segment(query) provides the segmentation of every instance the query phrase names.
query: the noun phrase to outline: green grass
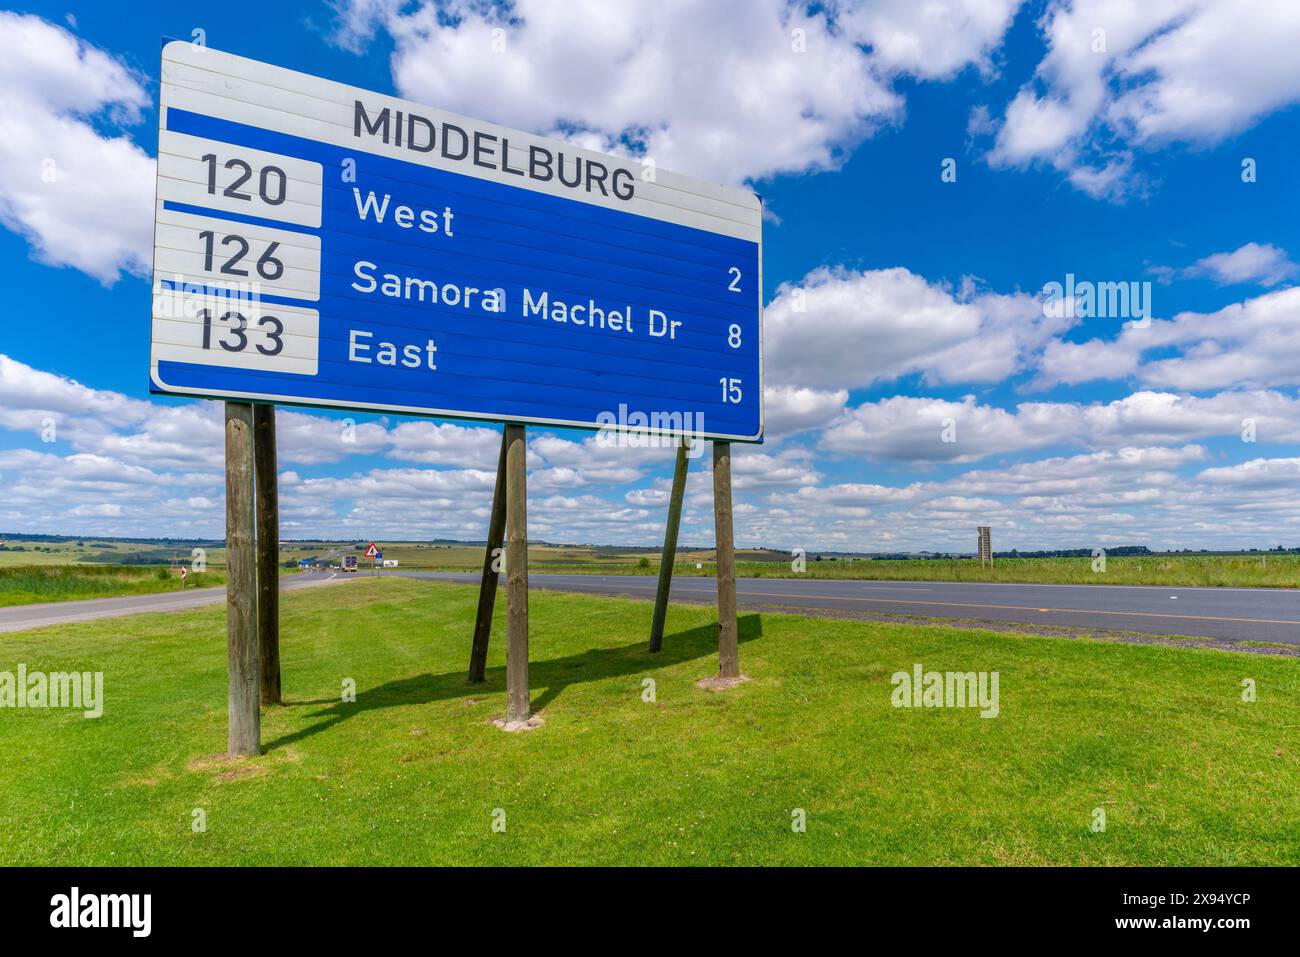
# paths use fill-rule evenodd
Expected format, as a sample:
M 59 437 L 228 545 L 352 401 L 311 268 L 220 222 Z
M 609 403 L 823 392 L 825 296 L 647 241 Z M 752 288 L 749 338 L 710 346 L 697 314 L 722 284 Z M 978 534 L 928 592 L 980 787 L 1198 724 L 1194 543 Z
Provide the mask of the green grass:
M 1000 582 L 1121 585 L 1244 587 L 1300 587 L 1300 555 L 1269 556 L 1266 565 L 1259 556 L 1215 556 L 1175 556 L 1107 558 L 1104 571 L 1094 571 L 1091 558 L 999 559 L 994 566 L 981 568 L 977 559 L 894 560 L 844 559 L 817 561 L 808 558 L 802 571 L 794 571 L 791 562 L 737 560 L 737 575 L 750 578 L 811 578 L 815 579 Z M 653 556 L 645 567 L 633 562 L 533 562 L 530 557 L 530 571 L 597 574 L 658 575 L 659 560 Z M 711 553 L 698 559 L 675 562 L 674 575 L 694 576 L 713 575 L 716 567 Z
M 58 541 L 42 541 L 8 537 L 0 547 L 0 568 L 15 566 L 64 565 L 82 562 L 117 565 L 169 565 L 174 561 L 189 564 L 193 561 L 192 550 L 189 546 L 169 546 L 143 542 L 88 537 Z M 221 567 L 224 562 L 224 547 L 205 547 L 205 560 L 210 568 Z
M 0 635 L 0 670 L 103 670 L 107 703 L 99 720 L 61 711 L 0 710 L 0 864 L 1218 864 L 1300 864 L 1300 673 L 1293 660 L 1225 652 L 779 615 L 744 615 L 740 662 L 752 681 L 719 694 L 700 690 L 695 680 L 716 673 L 716 626 L 708 608 L 672 606 L 663 653 L 645 652 L 649 603 L 541 592 L 531 596 L 532 690 L 544 727 L 509 735 L 488 722 L 504 708 L 503 605 L 500 600 L 486 686 L 468 687 L 464 680 L 476 589 L 404 580 L 362 580 L 284 596 L 283 672 L 287 706 L 263 710 L 264 755 L 232 764 L 216 756 L 225 745 L 226 653 L 221 609 L 144 616 Z M 934 670 L 999 671 L 1001 715 L 984 720 L 973 710 L 893 709 L 890 676 L 917 663 Z M 1257 681 L 1258 702 L 1241 702 L 1241 680 Z M 807 833 L 791 833 L 791 811 L 805 809 Z M 1088 829 L 1097 806 L 1109 817 L 1105 834 Z M 357 702 L 340 702 L 342 681 L 356 680 Z M 206 832 L 191 831 L 195 808 L 206 811 Z M 646 678 L 656 682 L 657 702 L 641 700 Z M 491 830 L 497 808 L 506 812 L 506 833 Z
M 1273 553 L 1203 554 L 1198 553 L 1107 557 L 1104 572 L 1093 571 L 1093 558 L 998 558 L 994 566 L 982 568 L 975 559 L 876 560 L 864 557 L 827 557 L 818 562 L 816 552 L 807 556 L 803 571 L 794 571 L 789 554 L 765 549 L 737 549 L 737 572 L 743 577 L 804 577 L 822 579 L 899 580 L 1148 585 L 1153 586 L 1300 587 L 1300 554 Z M 107 539 L 84 539 L 53 543 L 13 540 L 0 553 L 0 569 L 12 565 L 65 565 L 80 562 L 122 564 L 189 562 L 189 549 Z M 658 574 L 659 558 L 656 550 L 602 546 L 565 546 L 533 543 L 529 548 L 530 569 L 535 573 Z M 476 571 L 483 565 L 483 546 L 408 542 L 380 542 L 385 558 L 399 561 L 406 570 Z M 347 553 L 367 564 L 352 542 L 296 542 L 280 548 L 281 563 L 328 556 L 336 564 Z M 714 574 L 714 550 L 685 548 L 678 552 L 675 575 Z M 224 548 L 206 547 L 207 568 L 219 572 L 224 566 Z
M 4 606 L 174 591 L 180 591 L 181 585 L 178 572 L 164 567 L 98 565 L 30 565 L 0 567 L 0 606 Z M 187 587 L 203 587 L 224 584 L 224 575 L 210 571 L 190 574 Z
M 1107 557 L 1103 570 L 1094 570 L 1093 558 L 1027 558 L 997 559 L 994 565 L 982 568 L 977 559 L 807 561 L 805 573 L 808 577 L 883 580 L 921 580 L 1126 585 L 1252 587 L 1300 587 L 1300 555 L 1280 554 L 1276 555 L 1174 555 Z M 749 563 L 744 574 L 754 577 L 793 577 L 789 564 Z M 695 572 L 692 563 L 686 573 Z
M 835 558 L 819 561 L 813 556 L 806 557 L 802 571 L 795 571 L 789 555 L 777 560 L 774 553 L 737 550 L 737 574 L 742 577 L 761 578 L 999 582 L 1124 585 L 1250 587 L 1300 587 L 1300 555 L 1285 554 L 1199 555 L 1166 555 L 1106 558 L 1104 571 L 1095 571 L 1093 558 L 999 558 L 993 566 L 981 567 L 977 559 L 884 560 Z M 596 549 L 530 546 L 529 567 L 533 573 L 561 573 L 657 575 L 660 567 L 657 553 L 623 552 L 598 553 Z M 482 549 L 465 546 L 424 548 L 394 546 L 385 549 L 385 558 L 401 556 L 401 568 L 468 572 L 482 567 Z M 674 575 L 714 575 L 715 565 L 713 550 L 679 553 Z

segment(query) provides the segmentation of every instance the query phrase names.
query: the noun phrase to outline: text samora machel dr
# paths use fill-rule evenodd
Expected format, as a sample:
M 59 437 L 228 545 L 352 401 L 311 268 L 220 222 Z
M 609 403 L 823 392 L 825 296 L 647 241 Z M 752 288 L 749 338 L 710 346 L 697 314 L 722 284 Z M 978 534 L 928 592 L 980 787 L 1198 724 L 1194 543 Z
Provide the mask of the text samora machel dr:
M 669 318 L 663 310 L 646 308 L 643 317 L 630 303 L 616 308 L 601 305 L 589 297 L 586 302 L 571 303 L 552 297 L 548 291 L 536 291 L 524 286 L 520 302 L 521 316 L 568 325 L 669 341 L 676 340 L 684 321 Z M 360 260 L 355 263 L 353 289 L 361 293 L 406 301 L 454 307 L 494 314 L 505 313 L 509 307 L 504 289 L 485 289 L 448 282 L 440 284 L 430 279 L 377 272 L 379 267 L 371 261 Z M 412 368 L 426 367 L 430 371 L 436 371 L 435 356 L 438 347 L 433 339 L 418 343 L 399 343 L 376 339 L 372 331 L 354 328 L 349 331 L 348 361 Z

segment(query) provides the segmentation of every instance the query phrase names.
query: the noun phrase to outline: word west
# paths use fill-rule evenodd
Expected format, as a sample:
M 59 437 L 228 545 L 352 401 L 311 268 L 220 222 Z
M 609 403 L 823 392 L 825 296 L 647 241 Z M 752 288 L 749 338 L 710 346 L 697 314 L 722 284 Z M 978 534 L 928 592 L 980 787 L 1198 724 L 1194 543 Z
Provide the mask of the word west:
M 1043 286 L 1043 315 L 1047 318 L 1111 318 L 1134 319 L 1144 328 L 1151 320 L 1151 293 L 1152 285 L 1150 281 L 1106 282 L 1076 281 L 1073 273 L 1067 273 L 1065 283 L 1049 282 Z
M 924 672 L 921 663 L 913 665 L 913 673 L 901 671 L 892 674 L 891 683 L 895 686 L 890 702 L 896 708 L 981 708 L 980 718 L 995 718 L 999 713 L 999 672 Z
M 56 928 L 130 928 L 136 938 L 148 937 L 151 932 L 151 894 L 81 894 L 78 887 L 73 886 L 69 894 L 56 894 L 51 899 L 50 926 Z
M 103 712 L 103 691 L 104 677 L 102 672 L 57 672 L 48 674 L 38 671 L 28 672 L 25 664 L 19 664 L 17 673 L 6 671 L 0 673 L 0 708 L 64 708 L 83 709 L 85 718 L 99 718 Z
M 398 204 L 393 209 L 392 223 L 403 229 L 416 228 L 423 232 L 434 234 L 439 232 L 441 221 L 441 230 L 443 235 L 449 238 L 455 237 L 452 228 L 453 212 L 449 206 L 444 208 L 441 213 L 433 209 L 424 208 L 417 211 L 410 206 Z M 387 214 L 391 198 L 390 194 L 384 193 L 382 200 L 377 200 L 373 191 L 369 191 L 364 201 L 359 188 L 354 187 L 353 192 L 359 218 L 365 222 L 372 214 L 376 222 L 382 224 Z

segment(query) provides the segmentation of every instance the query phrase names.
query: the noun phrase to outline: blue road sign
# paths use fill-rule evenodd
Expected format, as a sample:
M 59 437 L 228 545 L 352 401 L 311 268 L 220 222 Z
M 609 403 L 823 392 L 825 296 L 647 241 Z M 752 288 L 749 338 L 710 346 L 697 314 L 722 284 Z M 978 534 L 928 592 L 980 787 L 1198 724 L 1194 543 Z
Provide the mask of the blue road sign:
M 648 162 L 618 158 L 175 40 L 163 46 L 150 388 L 155 392 L 466 418 L 679 434 L 740 441 L 762 439 L 761 203 L 753 193 L 660 171 Z

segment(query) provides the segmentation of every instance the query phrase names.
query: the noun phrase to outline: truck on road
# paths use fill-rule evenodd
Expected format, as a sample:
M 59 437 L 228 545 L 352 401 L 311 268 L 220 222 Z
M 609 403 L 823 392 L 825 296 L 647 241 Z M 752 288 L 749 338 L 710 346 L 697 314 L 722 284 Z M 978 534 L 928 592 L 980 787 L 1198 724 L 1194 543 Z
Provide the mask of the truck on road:
M 357 558 L 352 555 L 342 557 L 342 572 L 356 572 L 358 568 Z

